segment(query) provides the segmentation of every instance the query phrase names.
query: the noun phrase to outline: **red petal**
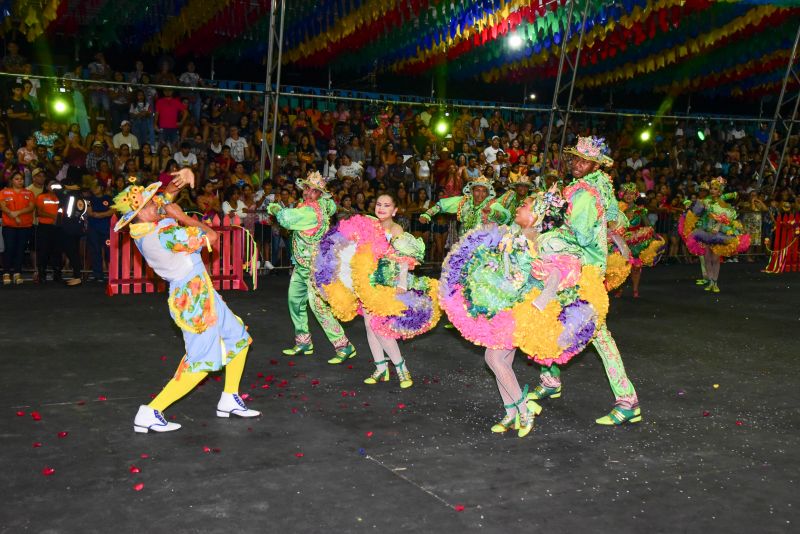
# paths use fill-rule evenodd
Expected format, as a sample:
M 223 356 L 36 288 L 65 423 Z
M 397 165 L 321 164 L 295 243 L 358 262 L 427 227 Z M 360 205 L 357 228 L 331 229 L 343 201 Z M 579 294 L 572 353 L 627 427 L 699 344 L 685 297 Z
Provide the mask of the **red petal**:
M 366 435 L 369 439 L 370 438 L 373 436 L 373 432 L 372 431 L 368 431 L 367 433 L 366 431 Z
M 221 451 L 221 449 L 219 448 L 212 448 L 212 452 L 215 453 L 220 453 Z
M 265 382 L 273 382 L 274 380 L 274 375 L 267 375 L 265 378 Z
M 134 465 L 131 465 L 129 468 L 130 473 L 135 474 L 137 474 L 141 472 L 139 468 Z
M 397 406 L 398 409 L 403 409 L 407 406 L 403 403 L 398 403 Z
M 291 411 L 291 413 L 296 414 L 298 411 L 298 409 L 296 408 L 292 408 Z
M 703 417 L 707 417 L 710 416 L 710 411 L 704 410 L 702 413 Z
M 348 365 L 347 368 L 348 369 L 353 369 L 353 366 L 352 365 Z
M 348 396 L 348 392 L 346 391 L 341 391 L 341 395 L 342 397 L 346 397 Z
M 213 378 L 216 382 L 220 382 L 221 380 L 221 376 L 214 376 L 214 378 Z
M 19 417 L 23 417 L 27 414 L 23 411 L 17 411 L 16 414 Z
M 260 372 L 256 374 L 258 378 L 263 378 L 264 376 L 264 374 Z
M 155 399 L 157 395 L 155 394 L 150 394 L 150 397 L 151 399 Z
M 42 447 L 42 443 L 40 442 L 34 442 L 33 444 L 33 448 L 37 448 Z
M 209 453 L 211 452 L 211 448 L 207 446 L 204 446 L 203 448 L 203 452 L 205 453 Z
M 282 388 L 287 386 L 288 385 L 288 381 L 286 380 L 282 380 L 278 385 L 279 388 Z
M 318 385 L 321 382 L 317 379 L 313 379 L 311 382 L 311 385 L 314 386 Z
M 107 399 L 107 397 L 103 395 L 99 395 L 101 396 L 98 396 L 98 401 L 106 401 Z
M 50 467 L 46 467 L 42 470 L 42 474 L 45 476 L 49 476 L 54 474 L 55 473 L 55 469 Z
M 162 356 L 160 357 L 161 361 L 166 361 L 167 359 L 167 357 L 166 356 Z
M 278 365 L 278 361 L 273 359 L 271 361 L 270 359 L 270 364 L 273 365 Z
M 299 458 L 303 457 L 304 455 L 304 453 L 298 452 L 299 453 L 295 453 L 295 456 Z
M 134 490 L 138 492 L 139 491 L 141 491 L 144 487 L 144 483 L 140 483 L 142 482 L 135 484 L 133 487 Z
M 86 402 L 85 400 L 81 400 L 76 402 L 77 405 L 82 406 L 86 404 Z
M 356 396 L 356 392 L 354 391 L 350 391 L 349 394 L 350 397 L 354 397 Z
M 64 431 L 62 431 L 57 434 L 59 438 L 64 438 L 68 436 L 68 432 Z
M 239 396 L 244 400 L 246 400 L 250 398 L 250 395 L 248 393 L 244 393 Z
M 454 506 L 455 511 L 460 512 L 464 511 L 466 506 L 458 504 Z
M 743 422 L 739 420 L 737 420 L 735 424 L 737 425 L 735 426 L 743 426 Z
M 35 411 L 33 412 L 31 412 L 31 416 L 33 419 L 33 420 L 37 421 L 41 420 L 41 416 L 39 412 Z
M 140 458 L 145 459 L 149 458 L 149 454 L 145 453 L 142 453 L 140 456 Z
M 270 385 L 268 384 L 264 384 L 260 387 L 263 389 L 269 389 L 270 387 Z
M 289 361 L 288 364 L 289 367 L 294 366 L 296 365 L 294 361 Z

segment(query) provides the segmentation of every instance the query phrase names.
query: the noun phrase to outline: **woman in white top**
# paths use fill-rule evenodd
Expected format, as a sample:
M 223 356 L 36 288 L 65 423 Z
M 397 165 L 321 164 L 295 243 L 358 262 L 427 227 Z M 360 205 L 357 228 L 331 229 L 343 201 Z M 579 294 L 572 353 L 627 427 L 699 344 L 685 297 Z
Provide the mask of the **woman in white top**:
M 432 188 L 432 166 L 430 162 L 432 155 L 430 149 L 426 149 L 421 159 L 416 162 L 414 169 L 415 178 L 414 191 L 421 189 L 426 190 L 427 198 L 431 198 Z
M 246 204 L 241 199 L 241 194 L 239 188 L 235 186 L 230 186 L 225 193 L 225 200 L 222 205 L 222 210 L 224 215 L 236 215 L 241 219 L 243 226 L 248 216 Z

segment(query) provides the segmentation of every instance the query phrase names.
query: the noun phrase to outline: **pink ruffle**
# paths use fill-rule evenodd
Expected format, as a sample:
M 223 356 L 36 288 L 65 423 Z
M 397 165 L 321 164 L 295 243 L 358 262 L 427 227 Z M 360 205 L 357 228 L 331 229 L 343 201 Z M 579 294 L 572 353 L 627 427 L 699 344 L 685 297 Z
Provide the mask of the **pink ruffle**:
M 557 270 L 560 275 L 560 281 L 558 287 L 558 291 L 577 285 L 580 278 L 581 270 L 581 262 L 577 257 L 565 254 L 556 254 L 545 257 L 535 259 L 531 265 L 531 271 L 535 278 L 542 281 L 546 280 L 551 272 Z
M 467 303 L 463 296 L 463 286 L 458 284 L 452 288 L 453 292 L 451 296 L 440 299 L 440 304 L 450 321 L 467 340 L 484 347 L 498 349 L 504 349 L 508 350 L 514 348 L 513 335 L 515 328 L 515 321 L 510 310 L 505 310 L 498 313 L 490 319 L 482 315 L 471 317 L 467 312 Z
M 687 232 L 685 228 L 685 223 L 686 213 L 681 215 L 678 224 L 678 229 L 679 233 L 683 238 L 688 251 L 693 255 L 702 256 L 706 253 L 706 247 L 695 239 L 691 233 L 691 231 Z
M 355 216 L 339 221 L 338 230 L 349 239 L 357 242 L 361 245 L 370 245 L 374 257 L 379 258 L 384 256 L 389 252 L 390 246 L 381 227 L 377 220 L 364 216 Z

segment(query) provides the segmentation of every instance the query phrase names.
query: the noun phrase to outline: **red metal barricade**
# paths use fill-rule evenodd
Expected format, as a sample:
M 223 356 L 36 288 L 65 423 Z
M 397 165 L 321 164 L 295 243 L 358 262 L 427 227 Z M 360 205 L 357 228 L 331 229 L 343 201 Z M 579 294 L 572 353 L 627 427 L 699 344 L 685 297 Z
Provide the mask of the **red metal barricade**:
M 776 217 L 774 235 L 773 241 L 770 245 L 771 254 L 769 263 L 765 271 L 770 273 L 791 272 L 795 272 L 800 271 L 800 213 L 795 214 L 782 214 Z
M 166 290 L 166 283 L 148 266 L 127 230 L 111 233 L 108 281 L 106 292 L 109 296 L 120 294 L 161 292 Z M 238 216 L 220 218 L 215 216 L 210 222 L 210 226 L 219 234 L 219 239 L 211 251 L 203 250 L 203 259 L 216 290 L 249 290 L 244 281 L 244 229 L 240 227 L 240 221 Z M 111 219 L 111 228 L 116 224 L 117 218 L 115 214 Z

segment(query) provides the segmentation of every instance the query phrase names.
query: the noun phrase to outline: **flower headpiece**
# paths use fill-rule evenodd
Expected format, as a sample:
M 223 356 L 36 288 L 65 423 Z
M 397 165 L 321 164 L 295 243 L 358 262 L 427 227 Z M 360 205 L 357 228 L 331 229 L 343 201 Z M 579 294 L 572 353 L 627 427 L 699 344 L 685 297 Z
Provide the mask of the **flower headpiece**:
M 568 205 L 565 199 L 556 191 L 550 191 L 542 193 L 538 193 L 532 196 L 533 200 L 531 207 L 531 211 L 539 216 L 541 231 L 545 232 L 559 227 L 563 224 Z
M 605 138 L 600 138 L 593 136 L 588 137 L 579 137 L 575 147 L 568 147 L 564 149 L 564 152 L 598 163 L 603 166 L 609 167 L 613 166 L 614 160 L 609 156 L 610 150 L 605 142 Z
M 633 193 L 637 193 L 638 195 L 638 188 L 636 184 L 632 182 L 627 182 L 629 183 L 624 183 L 620 188 L 620 190 L 624 193 L 630 192 Z
M 139 212 L 156 194 L 161 184 L 159 181 L 146 187 L 135 185 L 130 185 L 116 195 L 112 208 L 122 214 L 115 226 L 114 230 L 118 231 L 127 225 Z
M 713 185 L 717 185 L 720 189 L 721 191 L 725 189 L 727 182 L 724 177 L 718 176 L 710 181 L 709 186 Z

